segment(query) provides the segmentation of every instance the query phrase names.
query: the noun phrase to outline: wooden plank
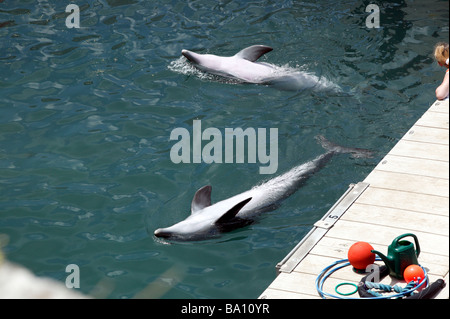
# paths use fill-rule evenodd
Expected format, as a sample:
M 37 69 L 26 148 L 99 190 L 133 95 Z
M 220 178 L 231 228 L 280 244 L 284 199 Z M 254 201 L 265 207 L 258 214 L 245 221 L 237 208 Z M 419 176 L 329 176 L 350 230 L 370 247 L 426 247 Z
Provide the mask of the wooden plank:
M 355 203 L 346 213 L 342 218 L 346 220 L 364 223 L 364 222 L 369 225 L 381 225 L 393 227 L 399 226 L 402 228 L 408 229 L 412 232 L 417 231 L 432 233 L 446 236 L 449 232 L 449 219 L 447 216 L 433 215 L 401 209 L 367 205 Z M 436 225 L 441 225 L 437 230 Z
M 448 100 L 446 101 L 438 101 L 434 103 L 433 104 L 429 109 L 428 111 L 433 112 L 438 112 L 442 113 L 449 114 L 449 109 L 448 104 L 449 106 Z
M 269 287 L 269 288 L 265 290 L 261 296 L 260 295 L 259 299 L 320 299 L 320 297 L 318 294 L 316 295 L 305 294 L 296 292 L 283 290 L 275 289 L 271 287 Z
M 316 255 L 329 257 L 333 258 L 337 260 L 339 259 L 343 259 L 347 258 L 347 252 L 351 245 L 356 242 L 350 240 L 337 238 L 332 238 L 325 236 L 311 251 L 310 253 Z
M 358 198 L 358 203 L 383 207 L 387 207 L 412 211 L 421 212 L 445 216 L 449 216 L 449 211 L 448 207 L 449 203 L 449 198 L 447 197 L 436 196 L 418 193 L 414 193 L 394 190 L 376 188 L 374 187 L 370 187 Z
M 415 125 L 430 127 L 441 128 L 449 129 L 449 117 L 448 115 L 444 113 L 434 112 L 426 112 L 416 123 Z
M 388 154 L 376 167 L 375 170 L 379 170 L 386 171 L 402 173 L 424 176 L 448 179 L 449 175 L 449 167 L 448 162 L 435 160 L 419 159 L 410 157 L 396 156 Z
M 449 265 L 448 263 L 444 265 L 429 263 L 424 262 L 420 255 L 419 258 L 419 262 L 427 271 L 428 275 L 432 275 L 436 277 L 440 277 L 442 278 L 448 273 Z
M 418 142 L 404 140 L 400 140 L 392 149 L 388 154 L 393 155 L 408 157 L 412 157 L 417 158 L 434 160 L 441 161 L 449 161 L 449 145 L 433 144 Z
M 328 266 L 336 261 L 336 259 L 328 256 L 324 256 L 316 255 L 309 254 L 294 270 L 295 272 L 308 274 L 315 275 L 317 276 L 321 270 Z
M 317 275 L 308 274 L 304 274 L 296 272 L 289 273 L 280 273 L 270 286 L 270 288 L 274 289 L 287 291 L 294 292 L 301 292 L 301 294 L 319 297 L 316 289 L 314 283 Z
M 427 143 L 438 144 L 449 145 L 449 131 L 446 129 L 429 127 L 419 126 L 416 125 L 411 128 L 403 138 L 403 140 L 421 142 Z
M 376 245 L 390 245 L 393 239 L 402 234 L 410 232 L 410 230 L 402 227 L 390 227 L 371 224 L 370 227 L 364 223 L 345 220 L 341 220 L 327 233 L 327 237 L 334 238 L 342 238 L 355 241 L 365 241 L 371 243 L 374 249 Z M 414 234 L 418 237 L 422 252 L 432 253 L 445 256 L 448 256 L 449 252 L 449 236 L 445 236 L 416 231 Z
M 417 175 L 378 170 L 373 170 L 364 181 L 371 185 L 371 187 L 382 188 L 394 190 L 401 190 L 414 193 L 419 191 L 424 194 L 439 196 L 449 196 L 449 180 L 447 179 Z

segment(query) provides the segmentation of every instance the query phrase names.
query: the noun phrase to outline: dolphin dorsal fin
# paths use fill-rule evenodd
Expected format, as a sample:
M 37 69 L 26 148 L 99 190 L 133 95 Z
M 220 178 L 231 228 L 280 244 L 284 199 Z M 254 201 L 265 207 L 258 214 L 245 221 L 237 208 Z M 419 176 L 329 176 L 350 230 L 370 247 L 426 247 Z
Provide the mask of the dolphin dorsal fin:
M 191 204 L 191 213 L 193 214 L 198 211 L 202 209 L 211 205 L 211 194 L 212 186 L 211 188 L 210 184 L 199 189 L 195 194 Z
M 273 50 L 273 48 L 267 46 L 261 45 L 253 45 L 242 50 L 235 55 L 237 57 L 248 60 L 249 61 L 254 62 L 260 58 L 264 54 Z
M 230 220 L 235 217 L 240 210 L 253 198 L 250 197 L 240 202 L 230 209 L 217 220 L 216 220 L 215 224 L 221 224 L 226 222 Z

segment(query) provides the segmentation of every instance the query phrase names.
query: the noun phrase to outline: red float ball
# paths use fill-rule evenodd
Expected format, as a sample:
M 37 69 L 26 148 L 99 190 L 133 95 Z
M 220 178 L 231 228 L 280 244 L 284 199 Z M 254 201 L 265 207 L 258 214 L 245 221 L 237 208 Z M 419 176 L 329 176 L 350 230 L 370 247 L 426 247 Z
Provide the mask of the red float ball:
M 365 270 L 367 266 L 374 263 L 376 255 L 370 251 L 374 249 L 369 243 L 365 242 L 356 242 L 349 248 L 348 253 L 348 260 L 353 267 L 358 270 Z
M 409 265 L 405 270 L 403 274 L 404 280 L 408 283 L 412 281 L 416 281 L 415 282 L 423 280 L 425 276 L 423 269 L 418 265 Z

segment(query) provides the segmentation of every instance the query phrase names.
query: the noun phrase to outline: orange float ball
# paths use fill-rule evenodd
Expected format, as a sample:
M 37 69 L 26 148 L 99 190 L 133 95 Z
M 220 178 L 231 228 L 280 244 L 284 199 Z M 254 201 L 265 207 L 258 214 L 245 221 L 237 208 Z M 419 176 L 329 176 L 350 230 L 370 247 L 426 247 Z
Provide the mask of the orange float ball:
M 369 243 L 365 242 L 356 242 L 349 248 L 348 253 L 348 260 L 353 267 L 358 270 L 365 270 L 367 266 L 374 263 L 376 255 L 370 251 L 374 249 Z
M 409 265 L 405 270 L 403 274 L 404 280 L 408 283 L 412 281 L 420 281 L 424 279 L 425 275 L 423 269 L 418 265 Z

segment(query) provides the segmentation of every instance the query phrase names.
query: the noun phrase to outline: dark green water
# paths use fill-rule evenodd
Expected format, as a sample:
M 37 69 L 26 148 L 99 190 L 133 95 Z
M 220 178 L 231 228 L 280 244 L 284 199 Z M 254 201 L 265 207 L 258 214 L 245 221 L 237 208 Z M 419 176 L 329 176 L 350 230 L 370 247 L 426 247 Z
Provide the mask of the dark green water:
M 65 26 L 67 1 L 0 1 L 0 230 L 6 257 L 27 267 L 40 276 L 49 276 L 64 282 L 67 275 L 64 267 L 73 263 L 80 267 L 81 291 L 108 298 L 257 298 L 275 277 L 275 266 L 302 238 L 352 183 L 361 181 L 435 100 L 434 90 L 445 74 L 432 59 L 433 45 L 439 41 L 448 41 L 448 1 L 404 1 L 380 3 L 380 29 L 368 29 L 365 24 L 367 1 L 154 1 L 120 0 L 77 1 L 81 11 L 81 29 L 69 29 Z M 174 164 L 169 156 L 173 141 L 169 141 L 170 132 L 179 126 L 191 130 L 193 119 L 201 119 L 203 128 L 278 128 L 279 174 L 324 152 L 313 138 L 319 134 L 347 146 L 362 147 L 378 151 L 373 159 L 352 159 L 344 155 L 336 157 L 276 210 L 266 214 L 255 224 L 208 241 L 167 244 L 152 237 L 154 229 L 180 221 L 189 214 L 191 199 L 197 189 L 207 184 L 213 185 L 213 201 L 218 201 L 246 190 L 272 176 L 259 175 L 259 164 Z M 266 62 L 309 72 L 341 87 L 341 92 L 282 91 L 263 86 L 224 83 L 187 71 L 180 58 L 182 49 L 230 56 L 252 44 L 268 44 L 275 49 L 261 59 Z

